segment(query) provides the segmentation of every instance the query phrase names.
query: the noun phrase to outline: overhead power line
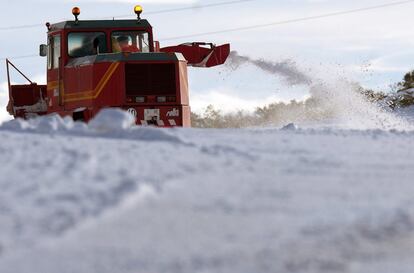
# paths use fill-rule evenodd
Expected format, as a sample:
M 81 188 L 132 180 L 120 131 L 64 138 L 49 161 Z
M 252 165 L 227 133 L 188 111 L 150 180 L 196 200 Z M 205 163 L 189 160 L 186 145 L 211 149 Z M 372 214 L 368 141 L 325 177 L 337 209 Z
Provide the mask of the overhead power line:
M 159 14 L 177 12 L 189 10 L 194 10 L 228 5 L 239 4 L 245 2 L 259 1 L 257 0 L 233 0 L 231 1 L 219 2 L 207 4 L 200 4 L 189 6 L 178 8 L 165 9 L 146 12 L 144 13 L 149 15 L 154 14 Z M 45 24 L 28 24 L 26 25 L 11 26 L 5 27 L 0 27 L 0 31 L 32 28 L 41 27 L 45 26 Z M 131 13 L 130 14 L 118 15 L 114 16 L 98 17 L 91 19 L 102 19 L 123 18 L 127 17 L 136 16 Z M 61 21 L 65 21 L 69 19 L 61 19 Z
M 0 27 L 0 31 L 12 30 L 21 29 L 26 29 L 40 27 L 45 26 L 45 24 L 26 24 L 28 25 L 11 26 L 4 27 Z
M 13 60 L 17 59 L 30 58 L 35 57 L 39 57 L 39 54 L 32 54 L 28 55 L 22 55 L 18 56 L 6 57 L 8 58 L 4 57 L 0 58 L 0 61 L 5 61 L 7 59 Z
M 288 24 L 313 20 L 344 15 L 356 13 L 389 7 L 406 4 L 414 2 L 414 0 L 404 0 L 406 1 L 401 1 L 384 4 L 355 9 L 348 10 L 329 13 L 312 16 L 298 18 L 294 19 L 290 19 L 282 21 L 253 25 L 226 29 L 214 31 L 199 33 L 195 33 L 186 35 L 171 37 L 167 37 L 159 40 L 163 41 L 176 40 L 186 38 L 198 37 L 202 36 L 218 34 L 233 32 L 255 29 Z
M 176 8 L 161 10 L 149 12 L 145 12 L 145 14 L 158 14 L 176 12 L 189 10 L 193 10 L 221 6 L 236 4 L 237 4 L 245 2 L 259 1 L 257 0 L 232 0 L 234 1 L 222 2 L 215 3 L 200 5 L 201 4 L 193 5 L 188 7 Z M 126 14 L 128 15 L 123 15 L 115 16 L 114 18 L 123 17 L 129 17 L 132 15 L 130 14 Z M 105 17 L 108 18 L 112 18 L 114 17 Z
M 177 40 L 187 38 L 197 37 L 209 35 L 219 34 L 233 32 L 262 28 L 280 25 L 284 25 L 294 23 L 308 21 L 325 18 L 339 16 L 367 11 L 372 10 L 412 3 L 414 2 L 414 0 L 406 0 L 404 1 L 392 2 L 390 3 L 349 10 L 335 12 L 306 17 L 303 17 L 281 21 L 262 24 L 239 27 L 226 29 L 208 32 L 199 33 L 195 33 L 186 35 L 171 37 L 167 37 L 159 40 L 166 41 Z M 10 57 L 9 59 L 25 58 L 37 56 L 38 55 L 29 55 L 27 56 L 22 56 Z M 5 60 L 5 58 L 0 58 L 0 60 Z M 246 1 L 255 1 L 253 0 L 243 0 Z

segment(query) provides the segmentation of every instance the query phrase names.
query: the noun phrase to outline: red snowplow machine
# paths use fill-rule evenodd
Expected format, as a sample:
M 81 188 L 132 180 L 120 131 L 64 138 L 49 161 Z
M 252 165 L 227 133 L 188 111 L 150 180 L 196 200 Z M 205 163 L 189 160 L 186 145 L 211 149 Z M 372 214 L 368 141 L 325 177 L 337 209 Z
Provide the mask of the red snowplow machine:
M 9 69 L 11 66 L 24 76 L 9 60 L 6 61 L 8 74 L 10 100 L 7 109 L 14 117 L 27 118 L 54 113 L 64 116 L 71 116 L 74 120 L 89 121 L 103 108 L 114 107 L 125 109 L 134 116 L 138 125 L 150 125 L 164 127 L 181 126 L 190 127 L 190 113 L 187 70 L 187 66 L 200 67 L 211 67 L 223 64 L 229 56 L 230 44 L 216 46 L 211 43 L 196 42 L 161 48 L 158 42 L 154 40 L 152 27 L 148 21 L 140 18 L 142 7 L 136 6 L 134 10 L 137 16 L 136 20 L 79 20 L 80 9 L 76 7 L 72 10 L 75 20 L 53 24 L 47 23 L 47 44 L 40 45 L 40 56 L 47 56 L 47 85 L 38 85 L 25 78 L 31 83 L 26 85 L 11 85 Z

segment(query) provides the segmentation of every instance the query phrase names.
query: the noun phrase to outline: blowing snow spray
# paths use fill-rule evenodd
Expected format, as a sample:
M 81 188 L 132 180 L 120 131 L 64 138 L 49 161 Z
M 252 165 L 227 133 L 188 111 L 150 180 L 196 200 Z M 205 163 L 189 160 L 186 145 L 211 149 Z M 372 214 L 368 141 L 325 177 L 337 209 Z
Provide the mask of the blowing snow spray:
M 318 125 L 351 129 L 384 129 L 411 130 L 412 126 L 406 121 L 392 113 L 387 109 L 376 104 L 370 102 L 358 91 L 362 88 L 358 83 L 351 81 L 343 76 L 339 77 L 335 74 L 332 78 L 332 70 L 318 73 L 314 67 L 306 73 L 299 69 L 297 63 L 290 59 L 274 62 L 263 59 L 256 59 L 246 56 L 240 55 L 237 51 L 232 51 L 226 64 L 228 68 L 234 71 L 246 65 L 252 65 L 267 73 L 276 76 L 281 79 L 282 84 L 288 87 L 293 86 L 301 85 L 308 90 L 310 96 L 302 102 L 292 102 L 288 104 L 283 104 L 283 110 L 274 110 L 275 114 L 270 116 L 265 122 L 266 124 L 279 126 L 289 123 L 295 123 L 305 126 L 313 126 Z M 317 75 L 322 73 L 322 77 Z M 275 108 L 277 108 L 277 104 L 274 104 Z

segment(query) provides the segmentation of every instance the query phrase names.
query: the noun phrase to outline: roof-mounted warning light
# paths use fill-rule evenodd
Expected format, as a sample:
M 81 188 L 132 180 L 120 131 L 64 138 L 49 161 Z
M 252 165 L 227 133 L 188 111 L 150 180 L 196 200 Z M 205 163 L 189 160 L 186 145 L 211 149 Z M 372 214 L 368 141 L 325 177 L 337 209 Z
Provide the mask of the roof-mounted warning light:
M 134 11 L 137 16 L 138 23 L 141 19 L 140 16 L 142 14 L 143 10 L 142 6 L 138 5 L 137 4 L 134 8 Z
M 72 9 L 72 13 L 75 17 L 75 20 L 76 24 L 77 24 L 79 20 L 78 21 L 78 17 L 80 14 L 80 9 L 79 7 L 75 7 Z

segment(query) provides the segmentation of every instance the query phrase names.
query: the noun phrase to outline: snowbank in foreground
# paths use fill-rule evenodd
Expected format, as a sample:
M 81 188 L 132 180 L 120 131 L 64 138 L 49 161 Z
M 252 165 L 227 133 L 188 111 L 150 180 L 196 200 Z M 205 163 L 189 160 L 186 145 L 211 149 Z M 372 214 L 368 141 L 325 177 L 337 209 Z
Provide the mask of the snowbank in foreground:
M 0 126 L 0 229 L 0 273 L 38 272 L 47 273 L 63 272 L 97 273 L 162 272 L 310 272 L 411 273 L 414 269 L 414 204 L 412 200 L 414 169 L 414 132 L 364 131 L 326 129 L 299 129 L 293 124 L 282 129 L 214 130 L 138 128 L 129 127 L 128 117 L 122 112 L 112 112 L 89 126 L 56 117 L 46 117 L 39 120 L 9 122 Z
M 0 131 L 8 131 L 28 133 L 37 133 L 70 136 L 101 137 L 106 138 L 125 139 L 129 139 L 151 141 L 163 141 L 182 142 L 177 137 L 171 134 L 166 130 L 159 130 L 152 127 L 141 127 L 135 126 L 133 117 L 125 111 L 118 109 L 103 109 L 88 125 L 82 122 L 75 122 L 69 117 L 63 118 L 54 114 L 34 119 L 27 120 L 19 119 L 8 121 L 0 125 Z

